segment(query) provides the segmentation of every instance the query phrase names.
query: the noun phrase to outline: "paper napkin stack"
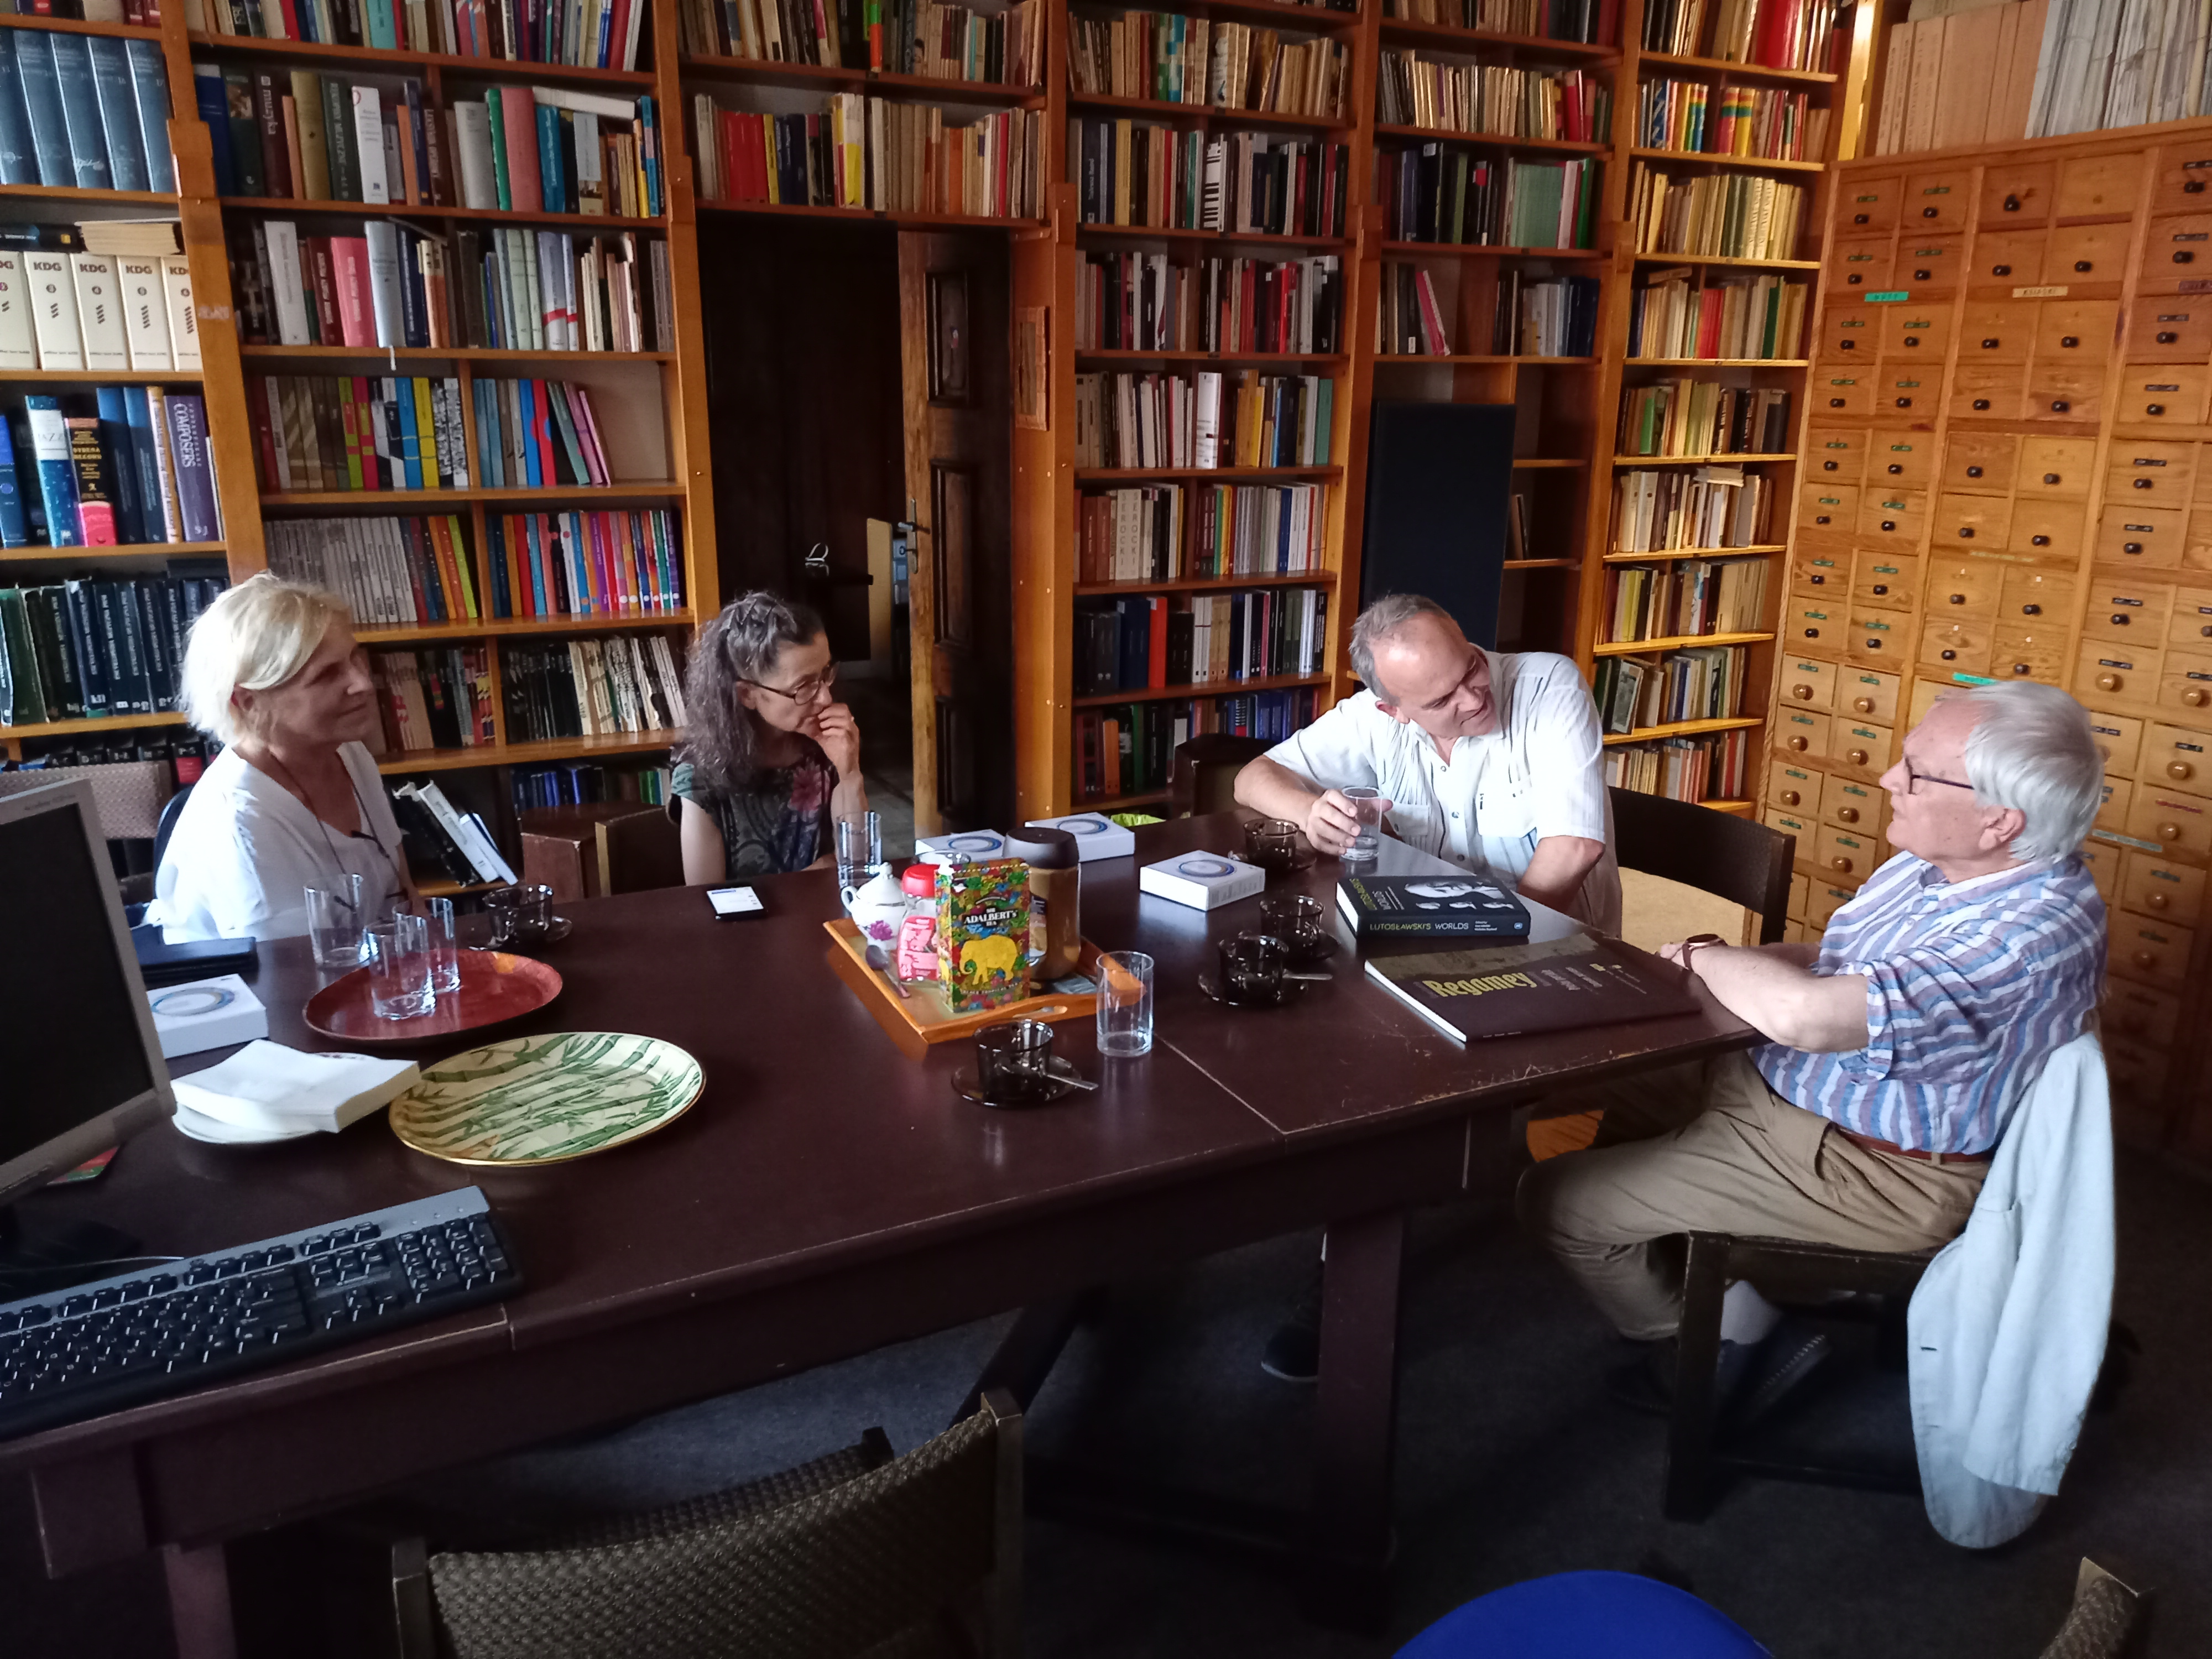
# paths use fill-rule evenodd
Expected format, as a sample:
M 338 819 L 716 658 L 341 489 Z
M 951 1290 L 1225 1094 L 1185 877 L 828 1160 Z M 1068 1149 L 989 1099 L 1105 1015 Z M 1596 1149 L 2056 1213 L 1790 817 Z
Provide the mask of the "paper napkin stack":
M 252 1042 L 216 1066 L 173 1082 L 179 1130 L 198 1139 L 232 1143 L 286 1139 L 319 1131 L 335 1133 L 386 1105 L 420 1078 L 416 1063 L 357 1054 L 302 1053 L 266 1040 Z

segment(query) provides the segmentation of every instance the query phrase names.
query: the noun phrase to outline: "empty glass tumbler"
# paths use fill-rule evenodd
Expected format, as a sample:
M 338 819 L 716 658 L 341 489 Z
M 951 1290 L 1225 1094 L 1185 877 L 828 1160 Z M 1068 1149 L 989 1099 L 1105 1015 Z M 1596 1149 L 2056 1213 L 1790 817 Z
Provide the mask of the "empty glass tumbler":
M 305 906 L 312 951 L 317 968 L 327 971 L 349 971 L 362 963 L 362 894 L 361 876 L 349 872 L 326 886 L 305 888 Z
M 425 900 L 433 988 L 440 995 L 458 993 L 460 981 L 460 957 L 454 905 L 451 898 L 435 897 Z
M 1357 786 L 1343 789 L 1340 793 L 1351 803 L 1361 826 L 1342 856 L 1342 861 L 1351 863 L 1375 861 L 1380 855 L 1380 825 L 1383 816 L 1380 790 L 1370 787 Z
M 428 1015 L 435 1005 L 428 919 L 423 916 L 403 913 L 363 931 L 369 971 L 372 1010 L 378 1018 L 397 1021 Z
M 1147 1054 L 1153 1042 L 1155 962 L 1148 954 L 1134 951 L 1105 953 L 1100 959 L 1097 1012 L 1097 1046 L 1102 1055 L 1129 1057 Z

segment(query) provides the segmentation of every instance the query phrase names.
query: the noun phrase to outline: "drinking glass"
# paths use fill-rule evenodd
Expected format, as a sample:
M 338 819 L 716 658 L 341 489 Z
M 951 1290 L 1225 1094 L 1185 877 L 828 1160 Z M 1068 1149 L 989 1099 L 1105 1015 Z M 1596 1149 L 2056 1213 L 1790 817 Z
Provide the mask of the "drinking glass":
M 449 897 L 432 897 L 426 903 L 433 989 L 440 995 L 457 993 L 460 987 L 460 961 L 454 905 Z
M 1373 787 L 1354 786 L 1339 792 L 1352 804 L 1361 827 L 1340 859 L 1345 863 L 1372 862 L 1379 857 L 1380 842 L 1379 828 L 1382 817 L 1381 792 Z
M 372 1011 L 379 1018 L 394 1021 L 418 1018 L 431 1012 L 434 1004 L 428 918 L 419 915 L 403 913 L 363 931 L 369 969 Z
M 836 822 L 837 874 L 840 890 L 856 889 L 866 882 L 874 868 L 882 862 L 879 814 L 872 811 L 838 818 Z
M 1324 929 L 1325 908 L 1319 900 L 1306 895 L 1285 893 L 1262 896 L 1260 907 L 1267 933 L 1285 940 L 1294 961 L 1308 959 L 1321 950 L 1326 936 Z
M 1050 1065 L 1054 1034 L 1050 1025 L 1039 1020 L 1022 1019 L 984 1027 L 976 1036 L 979 1091 L 988 1103 L 1018 1104 L 1043 1098 L 1053 1091 L 1057 1083 Z
M 1281 994 L 1290 953 L 1284 939 L 1270 935 L 1247 932 L 1218 943 L 1223 994 L 1228 998 L 1265 1001 Z
M 1101 1055 L 1129 1057 L 1147 1054 L 1153 1042 L 1155 960 L 1149 955 L 1134 951 L 1105 953 L 1100 957 L 1099 989 L 1097 1012 L 1097 1045 Z
M 346 971 L 360 966 L 363 959 L 362 908 L 362 878 L 349 872 L 326 887 L 306 887 L 305 902 L 311 946 L 316 967 L 325 971 Z

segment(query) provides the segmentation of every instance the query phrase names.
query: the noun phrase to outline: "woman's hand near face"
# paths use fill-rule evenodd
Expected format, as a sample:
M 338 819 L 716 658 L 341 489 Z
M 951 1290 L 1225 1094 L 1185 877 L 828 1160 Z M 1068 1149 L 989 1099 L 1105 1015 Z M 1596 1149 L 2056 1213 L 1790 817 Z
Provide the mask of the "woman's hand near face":
M 842 781 L 859 775 L 860 740 L 857 722 L 848 705 L 836 702 L 823 707 L 812 720 L 809 732 L 821 746 Z

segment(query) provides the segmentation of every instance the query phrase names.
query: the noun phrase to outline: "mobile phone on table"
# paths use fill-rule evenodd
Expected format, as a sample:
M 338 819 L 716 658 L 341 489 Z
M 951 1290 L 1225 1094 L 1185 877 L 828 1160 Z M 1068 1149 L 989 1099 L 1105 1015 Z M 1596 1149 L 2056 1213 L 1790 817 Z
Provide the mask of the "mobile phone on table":
M 716 920 L 726 921 L 764 914 L 764 905 L 757 889 L 750 885 L 737 885 L 708 889 L 707 896 Z

